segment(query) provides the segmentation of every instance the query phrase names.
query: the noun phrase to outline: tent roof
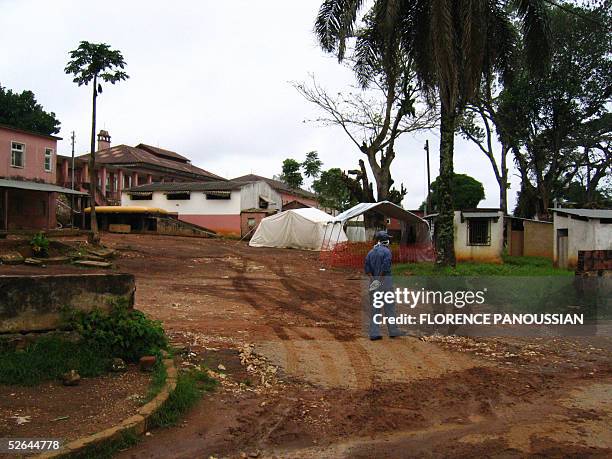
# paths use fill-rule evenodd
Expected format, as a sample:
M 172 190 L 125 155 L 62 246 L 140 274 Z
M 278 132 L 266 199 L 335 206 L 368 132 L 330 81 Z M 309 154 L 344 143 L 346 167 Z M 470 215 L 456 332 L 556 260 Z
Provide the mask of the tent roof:
M 333 221 L 334 217 L 316 208 L 307 207 L 307 208 L 292 209 L 282 212 L 276 215 L 284 214 L 286 212 L 294 213 L 314 222 L 326 222 Z
M 426 221 L 416 215 L 389 201 L 381 201 L 383 202 L 367 203 L 360 203 L 336 216 L 334 221 L 344 223 L 348 220 L 354 218 L 367 212 L 374 210 L 386 216 L 398 219 L 402 221 L 417 222 L 421 222 L 426 223 Z

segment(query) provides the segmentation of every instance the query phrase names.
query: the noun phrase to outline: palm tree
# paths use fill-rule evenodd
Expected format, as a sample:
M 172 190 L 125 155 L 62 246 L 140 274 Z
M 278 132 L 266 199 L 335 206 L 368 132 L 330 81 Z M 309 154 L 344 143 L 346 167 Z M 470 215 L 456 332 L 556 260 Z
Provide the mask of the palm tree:
M 399 33 L 403 44 L 403 49 L 413 61 L 420 88 L 431 100 L 438 99 L 440 110 L 440 166 L 439 183 L 440 205 L 437 227 L 437 262 L 441 265 L 455 265 L 452 189 L 454 138 L 458 116 L 465 105 L 476 96 L 483 77 L 494 71 L 504 78 L 511 77 L 511 59 L 517 37 L 512 21 L 515 13 L 522 25 L 521 30 L 529 68 L 534 71 L 543 69 L 549 54 L 545 0 L 376 0 L 373 7 L 377 12 L 379 36 L 385 37 Z M 348 40 L 360 35 L 356 27 L 364 0 L 324 0 L 316 17 L 315 32 L 321 46 L 327 52 L 337 54 L 339 60 L 344 59 Z
M 95 210 L 95 201 L 97 182 L 97 174 L 95 170 L 95 142 L 96 120 L 96 102 L 98 95 L 102 93 L 101 81 L 114 84 L 130 77 L 123 70 L 126 64 L 120 51 L 111 49 L 107 44 L 97 44 L 81 41 L 77 49 L 70 52 L 71 59 L 65 68 L 65 73 L 74 75 L 73 82 L 79 85 L 87 85 L 92 81 L 92 115 L 91 134 L 90 155 L 89 159 L 91 211 L 90 215 L 91 229 L 91 242 L 98 243 L 100 239 Z

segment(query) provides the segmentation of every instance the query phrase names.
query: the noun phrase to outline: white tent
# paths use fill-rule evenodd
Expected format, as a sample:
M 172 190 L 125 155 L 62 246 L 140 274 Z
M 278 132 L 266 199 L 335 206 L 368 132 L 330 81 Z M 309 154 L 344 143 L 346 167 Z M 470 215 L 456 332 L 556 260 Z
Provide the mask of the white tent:
M 250 241 L 249 245 L 255 247 L 270 247 L 303 249 L 321 251 L 325 239 L 327 249 L 332 248 L 336 243 L 348 241 L 341 224 L 332 225 L 326 223 L 334 221 L 334 217 L 316 208 L 302 208 L 289 210 L 264 218 L 260 223 Z

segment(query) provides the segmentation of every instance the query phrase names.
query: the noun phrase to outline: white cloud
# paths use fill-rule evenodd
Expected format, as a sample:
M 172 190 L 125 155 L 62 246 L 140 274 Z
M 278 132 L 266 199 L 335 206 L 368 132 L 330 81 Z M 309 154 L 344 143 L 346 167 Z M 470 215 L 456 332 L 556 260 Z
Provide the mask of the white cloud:
M 3 0 L 0 18 L 0 43 L 4 44 L 0 84 L 14 90 L 31 89 L 46 109 L 55 112 L 62 123 L 59 153 L 68 154 L 70 131 L 76 131 L 77 152 L 88 152 L 90 125 L 90 87 L 77 87 L 63 71 L 69 52 L 82 40 L 105 42 L 124 53 L 130 79 L 115 86 L 107 86 L 99 100 L 98 127 L 109 129 L 114 143 L 134 144 L 143 142 L 174 150 L 191 158 L 194 164 L 224 176 L 234 176 L 252 172 L 269 176 L 279 172 L 282 160 L 287 157 L 303 158 L 307 151 L 318 150 L 325 167 L 355 168 L 360 154 L 339 129 L 318 127 L 302 121 L 317 115 L 313 108 L 290 86 L 289 81 L 306 79 L 313 72 L 322 84 L 337 88 L 352 82 L 352 75 L 332 57 L 324 54 L 317 45 L 311 29 L 321 0 L 214 1 L 119 1 L 91 2 L 71 0 Z M 392 172 L 397 183 L 403 182 L 409 192 L 403 204 L 410 208 L 417 207 L 424 198 L 426 178 L 423 146 L 425 138 L 430 139 L 433 179 L 438 169 L 438 136 L 432 133 L 401 139 Z M 498 187 L 487 159 L 467 142 L 456 139 L 455 170 L 473 176 L 484 183 L 487 197 L 482 206 L 497 206 Z M 517 183 L 508 195 L 513 205 Z

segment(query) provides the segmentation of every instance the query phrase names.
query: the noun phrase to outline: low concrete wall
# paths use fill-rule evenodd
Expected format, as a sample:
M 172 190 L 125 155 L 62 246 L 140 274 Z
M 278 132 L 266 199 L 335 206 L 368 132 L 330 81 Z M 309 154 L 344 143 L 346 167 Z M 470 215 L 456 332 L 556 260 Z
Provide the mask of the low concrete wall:
M 62 325 L 61 311 L 67 306 L 79 310 L 89 311 L 95 308 L 108 309 L 110 300 L 126 299 L 131 308 L 134 302 L 135 284 L 134 276 L 130 274 L 95 274 L 31 275 L 0 275 L 0 333 L 19 333 L 52 330 Z

